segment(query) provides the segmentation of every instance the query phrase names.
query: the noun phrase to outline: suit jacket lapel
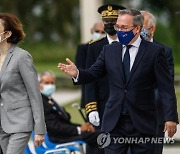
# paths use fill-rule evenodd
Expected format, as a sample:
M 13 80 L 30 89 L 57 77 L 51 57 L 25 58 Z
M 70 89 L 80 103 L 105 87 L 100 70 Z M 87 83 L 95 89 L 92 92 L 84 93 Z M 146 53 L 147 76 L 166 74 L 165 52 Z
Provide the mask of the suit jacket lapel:
M 107 38 L 107 35 L 104 39 L 104 44 L 109 44 L 109 42 Z
M 2 66 L 0 73 L 0 80 L 2 76 L 10 60 L 13 55 L 13 50 L 15 46 L 16 45 L 11 45 L 10 49 L 8 51 Z
M 142 40 L 140 45 L 139 48 L 138 52 L 135 59 L 134 63 L 131 70 L 129 78 L 126 83 L 126 85 L 127 85 L 132 77 L 132 76 L 134 73 L 138 65 L 146 50 L 146 48 L 147 48 L 144 40 Z
M 118 45 L 116 47 L 118 48 L 116 49 L 118 54 L 117 57 L 119 63 L 118 67 L 119 65 L 120 73 L 122 77 L 123 82 L 125 82 L 124 74 L 122 62 L 122 45 L 119 44 L 121 43 L 115 43 Z

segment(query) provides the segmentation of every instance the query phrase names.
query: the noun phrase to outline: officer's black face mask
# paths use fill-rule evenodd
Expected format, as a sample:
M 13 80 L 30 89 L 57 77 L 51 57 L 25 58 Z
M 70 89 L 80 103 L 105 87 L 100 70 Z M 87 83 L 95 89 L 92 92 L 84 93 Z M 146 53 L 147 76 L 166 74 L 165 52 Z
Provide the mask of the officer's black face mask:
M 110 23 L 106 24 L 104 24 L 104 31 L 108 34 L 112 36 L 116 34 L 116 30 L 114 28 L 114 24 Z

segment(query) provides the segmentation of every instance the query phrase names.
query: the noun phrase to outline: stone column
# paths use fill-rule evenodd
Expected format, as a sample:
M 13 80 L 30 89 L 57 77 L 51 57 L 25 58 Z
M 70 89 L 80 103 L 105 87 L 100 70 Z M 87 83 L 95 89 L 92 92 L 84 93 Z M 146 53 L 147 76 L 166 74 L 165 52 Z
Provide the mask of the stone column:
M 80 0 L 80 26 L 81 38 L 81 42 L 83 43 L 87 42 L 91 39 L 91 35 L 90 30 L 95 22 L 99 20 L 101 20 L 100 15 L 97 11 L 98 7 L 102 5 L 102 0 Z

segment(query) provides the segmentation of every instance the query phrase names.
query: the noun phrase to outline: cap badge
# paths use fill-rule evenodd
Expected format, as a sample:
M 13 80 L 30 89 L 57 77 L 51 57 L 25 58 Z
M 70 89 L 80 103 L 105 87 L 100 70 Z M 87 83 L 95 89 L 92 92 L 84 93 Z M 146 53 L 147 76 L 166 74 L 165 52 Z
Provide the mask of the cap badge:
M 108 7 L 108 11 L 112 11 L 112 6 L 109 5 Z

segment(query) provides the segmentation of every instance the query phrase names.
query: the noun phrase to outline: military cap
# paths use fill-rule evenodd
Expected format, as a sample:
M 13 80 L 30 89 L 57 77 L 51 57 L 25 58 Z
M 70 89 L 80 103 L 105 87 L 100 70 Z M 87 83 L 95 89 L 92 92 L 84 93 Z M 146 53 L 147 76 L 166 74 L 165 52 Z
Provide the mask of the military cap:
M 100 13 L 102 18 L 117 18 L 118 16 L 119 9 L 120 10 L 122 10 L 126 8 L 124 7 L 119 5 L 111 4 L 105 4 L 107 5 L 103 5 L 98 8 L 98 12 Z

